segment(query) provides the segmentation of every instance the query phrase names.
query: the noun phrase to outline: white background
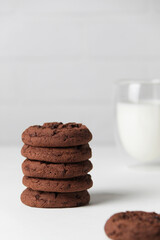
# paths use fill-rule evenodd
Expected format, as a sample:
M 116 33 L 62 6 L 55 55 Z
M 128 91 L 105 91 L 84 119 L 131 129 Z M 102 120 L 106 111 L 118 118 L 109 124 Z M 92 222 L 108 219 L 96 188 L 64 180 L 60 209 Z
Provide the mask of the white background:
M 113 111 L 112 104 L 114 87 L 113 82 L 118 79 L 125 78 L 150 78 L 160 76 L 160 0 L 25 0 L 0 0 L 0 122 L 0 144 L 6 144 L 15 145 L 20 143 L 21 132 L 30 125 L 35 124 L 41 124 L 46 121 L 76 121 L 85 123 L 91 130 L 94 135 L 93 143 L 98 144 L 109 144 L 114 142 L 113 131 Z
M 131 169 L 127 167 L 129 162 L 124 163 L 124 157 L 120 156 L 114 147 L 107 147 L 114 143 L 113 124 L 113 109 L 114 81 L 123 78 L 154 78 L 160 76 L 160 0 L 0 0 L 0 156 L 1 160 L 0 175 L 0 186 L 1 190 L 0 205 L 0 239 L 5 240 L 15 239 L 20 240 L 48 240 L 53 239 L 57 240 L 106 239 L 103 228 L 106 220 L 116 212 L 128 210 L 140 210 L 160 212 L 159 170 L 158 165 L 156 170 Z M 20 151 L 21 138 L 21 134 L 24 129 L 33 124 L 41 124 L 47 121 L 61 121 L 66 122 L 71 121 L 82 122 L 87 125 L 93 134 L 94 138 L 92 142 L 93 150 L 93 156 L 92 160 L 94 167 L 92 174 L 94 186 L 90 191 L 91 195 L 91 204 L 85 207 L 70 209 L 40 209 L 30 208 L 20 203 L 20 195 L 23 190 L 21 164 L 23 160 Z

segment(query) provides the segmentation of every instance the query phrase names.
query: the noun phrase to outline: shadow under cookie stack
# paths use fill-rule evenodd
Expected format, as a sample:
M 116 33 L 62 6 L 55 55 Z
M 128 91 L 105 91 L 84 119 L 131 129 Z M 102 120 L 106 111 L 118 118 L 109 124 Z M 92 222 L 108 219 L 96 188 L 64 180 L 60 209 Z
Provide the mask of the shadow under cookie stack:
M 27 158 L 22 164 L 22 170 L 24 174 L 23 180 L 23 184 L 27 187 L 21 195 L 21 200 L 24 204 L 32 207 L 45 208 L 55 208 L 76 207 L 86 205 L 90 202 L 90 196 L 87 190 L 92 187 L 93 183 L 91 177 L 88 173 L 92 168 L 92 164 L 89 160 L 91 157 L 91 150 L 88 143 L 92 138 L 92 134 L 85 125 L 73 123 L 61 124 L 63 123 L 52 122 L 54 123 L 46 123 L 41 126 L 38 125 L 30 127 L 23 132 L 22 137 L 24 144 L 21 151 L 22 155 Z

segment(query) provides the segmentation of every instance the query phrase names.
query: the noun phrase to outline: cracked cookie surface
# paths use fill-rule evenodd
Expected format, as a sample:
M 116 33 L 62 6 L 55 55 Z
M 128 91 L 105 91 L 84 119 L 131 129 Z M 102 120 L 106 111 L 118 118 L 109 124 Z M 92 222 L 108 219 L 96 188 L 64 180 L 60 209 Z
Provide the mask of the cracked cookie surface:
M 23 183 L 27 188 L 31 188 L 33 190 L 43 191 L 50 192 L 77 192 L 81 191 L 86 190 L 92 187 L 93 183 L 90 175 L 88 173 L 87 175 L 79 177 L 77 177 L 69 179 L 51 179 L 35 178 L 24 176 L 23 179 Z
M 42 178 L 62 179 L 67 178 L 72 178 L 86 175 L 92 168 L 92 163 L 88 160 L 82 162 L 76 163 L 66 163 L 58 164 L 50 163 L 39 161 L 30 160 L 26 159 L 22 164 L 22 170 L 25 176 L 31 177 Z
M 25 189 L 21 195 L 21 201 L 26 205 L 31 207 L 44 208 L 61 208 L 74 207 L 83 206 L 88 204 L 90 200 L 90 196 L 88 192 L 86 191 L 77 192 L 73 193 L 54 193 L 48 192 L 34 191 L 31 189 L 27 189 L 29 188 Z
M 76 146 L 86 144 L 92 139 L 92 135 L 88 128 L 84 125 L 77 123 L 70 123 L 64 124 L 60 122 L 55 122 L 51 123 L 44 123 L 42 126 L 38 125 L 32 126 L 26 129 L 22 134 L 22 141 L 26 144 L 31 146 L 42 147 L 65 147 Z
M 129 212 L 128 210 L 128 212 L 124 212 L 118 213 L 114 215 L 106 222 L 105 227 L 105 231 L 107 235 L 110 239 L 117 240 L 159 240 L 160 238 L 160 214 L 155 213 L 153 212 L 133 211 Z
M 55 148 L 39 147 L 35 147 L 24 144 L 24 145 L 21 150 L 21 154 L 25 157 L 32 160 L 38 160 L 47 162 L 60 163 L 68 163 L 79 162 L 84 161 L 91 158 L 92 154 L 91 149 L 88 144 L 78 146 L 63 148 Z

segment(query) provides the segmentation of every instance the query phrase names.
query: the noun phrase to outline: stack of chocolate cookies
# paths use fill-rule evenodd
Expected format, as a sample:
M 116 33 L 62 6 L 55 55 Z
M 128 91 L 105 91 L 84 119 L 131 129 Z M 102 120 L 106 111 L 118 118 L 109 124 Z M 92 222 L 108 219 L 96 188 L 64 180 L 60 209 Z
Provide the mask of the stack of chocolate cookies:
M 24 174 L 23 180 L 23 184 L 27 187 L 21 195 L 21 201 L 25 204 L 32 207 L 46 208 L 65 207 L 75 207 L 88 204 L 90 200 L 90 196 L 87 190 L 92 187 L 93 183 L 91 177 L 88 173 L 92 168 L 92 164 L 89 160 L 91 157 L 91 150 L 88 143 L 92 138 L 92 134 L 86 126 L 81 124 L 71 123 L 64 124 L 62 123 L 52 122 L 54 123 L 46 123 L 41 126 L 38 125 L 30 127 L 23 132 L 22 137 L 24 144 L 21 151 L 22 155 L 27 158 L 22 164 L 22 170 Z

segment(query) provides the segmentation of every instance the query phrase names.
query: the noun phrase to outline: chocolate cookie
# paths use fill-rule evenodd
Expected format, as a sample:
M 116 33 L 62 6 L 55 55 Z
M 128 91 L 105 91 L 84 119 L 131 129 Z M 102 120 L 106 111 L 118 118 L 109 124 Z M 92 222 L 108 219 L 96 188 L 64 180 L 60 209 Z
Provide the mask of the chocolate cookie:
M 81 145 L 88 143 L 92 138 L 92 135 L 88 128 L 84 125 L 75 123 L 68 123 L 66 124 L 54 122 L 52 123 L 44 123 L 43 126 L 35 125 L 37 126 L 32 126 L 25 130 L 22 135 L 22 140 L 25 144 L 38 147 L 67 147 Z
M 86 205 L 88 204 L 90 200 L 90 196 L 88 192 L 86 191 L 77 192 L 73 193 L 54 193 L 48 192 L 34 191 L 30 189 L 26 188 L 21 195 L 21 199 L 22 203 L 31 207 L 46 208 L 59 208 L 76 207 Z
M 118 213 L 114 215 L 106 222 L 105 227 L 105 231 L 109 238 L 113 239 L 114 240 L 159 240 L 160 238 L 160 214 L 157 214 L 153 212 L 149 213 L 147 212 L 137 211 L 134 211 L 130 212 L 124 212 Z
M 86 145 L 74 146 L 76 147 L 60 148 L 50 148 L 34 147 L 27 145 L 25 145 L 22 147 L 21 154 L 25 157 L 32 160 L 37 160 L 49 162 L 60 163 L 79 162 L 84 161 L 91 158 L 91 150 L 88 144 L 84 144 Z
M 22 164 L 22 170 L 25 176 L 40 178 L 50 178 L 55 179 L 72 178 L 85 175 L 92 169 L 92 163 L 88 160 L 78 163 L 65 164 L 61 164 L 47 163 L 46 162 L 30 160 L 26 159 Z
M 77 192 L 81 191 L 86 190 L 92 187 L 93 183 L 89 174 L 87 174 L 87 175 L 70 179 L 56 180 L 58 179 L 47 179 L 35 178 L 24 176 L 23 179 L 23 183 L 25 186 L 34 190 L 50 192 Z

